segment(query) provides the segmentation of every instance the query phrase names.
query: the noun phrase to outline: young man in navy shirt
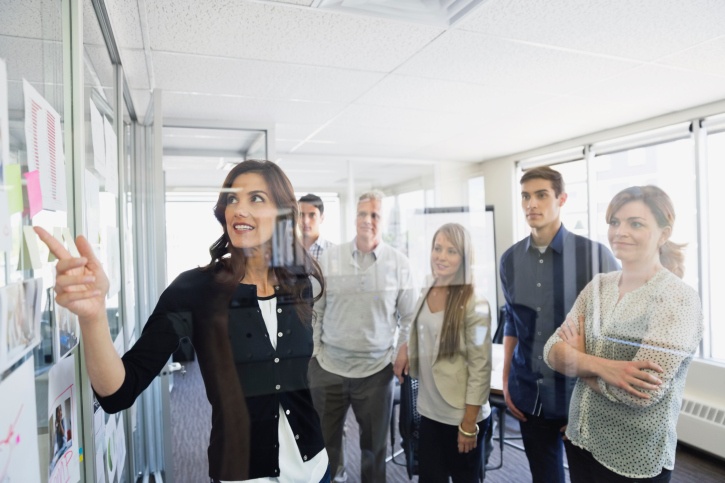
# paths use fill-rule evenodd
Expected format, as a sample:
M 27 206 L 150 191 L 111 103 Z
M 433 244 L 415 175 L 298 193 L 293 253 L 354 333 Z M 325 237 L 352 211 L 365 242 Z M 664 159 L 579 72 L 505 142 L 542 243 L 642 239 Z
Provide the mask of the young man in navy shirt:
M 534 483 L 564 482 L 562 428 L 566 426 L 571 395 L 575 381 L 551 370 L 542 358 L 545 342 L 565 319 L 577 296 L 595 274 L 618 269 L 618 265 L 610 250 L 601 244 L 570 232 L 562 225 L 559 212 L 567 199 L 563 179 L 560 173 L 547 166 L 526 171 L 521 179 L 521 204 L 532 234 L 508 249 L 501 258 L 500 274 L 506 305 L 506 317 L 504 321 L 504 364 L 503 385 L 506 404 L 513 415 L 519 420 L 525 449 Z

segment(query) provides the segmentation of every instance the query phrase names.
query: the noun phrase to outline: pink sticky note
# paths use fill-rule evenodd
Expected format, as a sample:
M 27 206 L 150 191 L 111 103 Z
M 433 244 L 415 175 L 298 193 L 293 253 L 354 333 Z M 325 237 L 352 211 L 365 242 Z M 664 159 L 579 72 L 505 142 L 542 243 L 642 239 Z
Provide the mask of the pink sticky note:
M 31 218 L 40 211 L 42 210 L 42 195 L 39 174 L 38 170 L 28 172 L 23 175 L 26 180 L 26 185 L 28 197 L 28 207 L 29 215 Z

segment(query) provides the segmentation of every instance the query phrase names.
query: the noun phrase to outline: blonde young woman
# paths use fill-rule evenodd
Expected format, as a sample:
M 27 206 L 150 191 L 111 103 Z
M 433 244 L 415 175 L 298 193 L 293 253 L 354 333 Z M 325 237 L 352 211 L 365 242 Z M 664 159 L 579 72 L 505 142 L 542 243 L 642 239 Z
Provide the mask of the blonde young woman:
M 698 294 L 681 280 L 683 273 L 681 246 L 670 241 L 675 215 L 670 198 L 660 188 L 652 186 L 626 188 L 614 197 L 607 210 L 608 236 L 613 253 L 621 262 L 622 270 L 598 275 L 580 294 L 566 320 L 545 346 L 544 357 L 552 368 L 566 375 L 578 377 L 571 401 L 565 444 L 572 482 L 665 482 L 670 480 L 674 464 L 677 439 L 676 425 L 688 368 L 703 333 L 702 313 Z
M 490 315 L 487 301 L 476 303 L 471 275 L 473 254 L 469 232 L 462 226 L 454 223 L 441 226 L 433 237 L 431 260 L 433 283 L 425 289 L 416 306 L 416 317 L 412 325 L 408 347 L 409 365 L 396 367 L 396 375 L 401 379 L 404 372 L 419 380 L 417 408 L 421 416 L 418 459 L 420 482 L 448 482 L 451 476 L 454 482 L 479 482 L 482 460 L 482 444 L 490 413 L 488 401 L 490 386 L 491 364 Z M 477 311 L 477 305 L 486 307 L 485 313 Z

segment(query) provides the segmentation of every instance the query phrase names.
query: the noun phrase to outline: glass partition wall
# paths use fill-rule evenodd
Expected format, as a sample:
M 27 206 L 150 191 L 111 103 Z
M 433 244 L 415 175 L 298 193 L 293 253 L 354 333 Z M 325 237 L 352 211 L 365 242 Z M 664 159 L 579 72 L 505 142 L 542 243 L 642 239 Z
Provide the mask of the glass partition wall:
M 75 235 L 83 234 L 90 242 L 109 276 L 111 285 L 107 301 L 109 323 L 117 351 L 122 352 L 135 337 L 137 320 L 133 241 L 133 203 L 131 172 L 134 162 L 134 127 L 136 123 L 122 97 L 123 73 L 120 61 L 109 54 L 108 41 L 110 32 L 102 30 L 97 14 L 99 3 L 89 0 L 18 2 L 0 0 L 0 176 L 3 188 L 0 192 L 0 422 L 0 481 L 133 481 L 148 467 L 133 442 L 143 442 L 135 409 L 111 417 L 98 408 L 86 374 L 77 319 L 54 303 L 54 259 L 40 242 L 31 227 L 44 227 L 73 252 Z

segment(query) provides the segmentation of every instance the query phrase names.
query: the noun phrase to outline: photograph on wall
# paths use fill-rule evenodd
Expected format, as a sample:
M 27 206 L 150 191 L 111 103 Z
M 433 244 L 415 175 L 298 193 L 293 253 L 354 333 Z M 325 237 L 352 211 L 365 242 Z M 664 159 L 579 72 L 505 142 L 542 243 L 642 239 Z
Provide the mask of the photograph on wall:
M 36 292 L 36 285 L 34 280 L 30 280 L 28 284 L 22 283 L 14 283 L 0 288 L 0 372 L 18 361 L 36 345 L 40 342 L 40 327 L 38 318 L 39 312 L 39 298 L 41 294 Z M 26 286 L 30 291 L 30 302 L 26 297 Z M 38 301 L 34 300 L 38 296 Z
M 53 324 L 54 346 L 54 354 L 56 354 L 56 361 L 60 360 L 74 348 L 78 344 L 80 331 L 77 316 L 65 308 L 53 301 Z
M 38 451 L 35 381 L 34 372 L 34 361 L 31 356 L 17 368 L 6 378 L 0 382 L 0 427 L 0 482 L 7 483 L 20 483 L 36 481 L 40 481 L 40 467 Z
M 49 440 L 50 454 L 49 475 L 53 474 L 54 471 L 59 462 L 63 464 L 64 457 L 72 457 L 72 452 L 69 451 L 73 444 L 73 434 L 71 428 L 71 406 L 70 393 L 67 397 L 58 403 L 51 413 L 49 421 Z
M 50 370 L 48 378 L 48 422 L 49 452 L 48 483 L 74 483 L 80 480 L 80 469 L 79 446 L 76 416 L 76 399 L 75 360 L 74 356 L 70 355 L 53 366 Z

